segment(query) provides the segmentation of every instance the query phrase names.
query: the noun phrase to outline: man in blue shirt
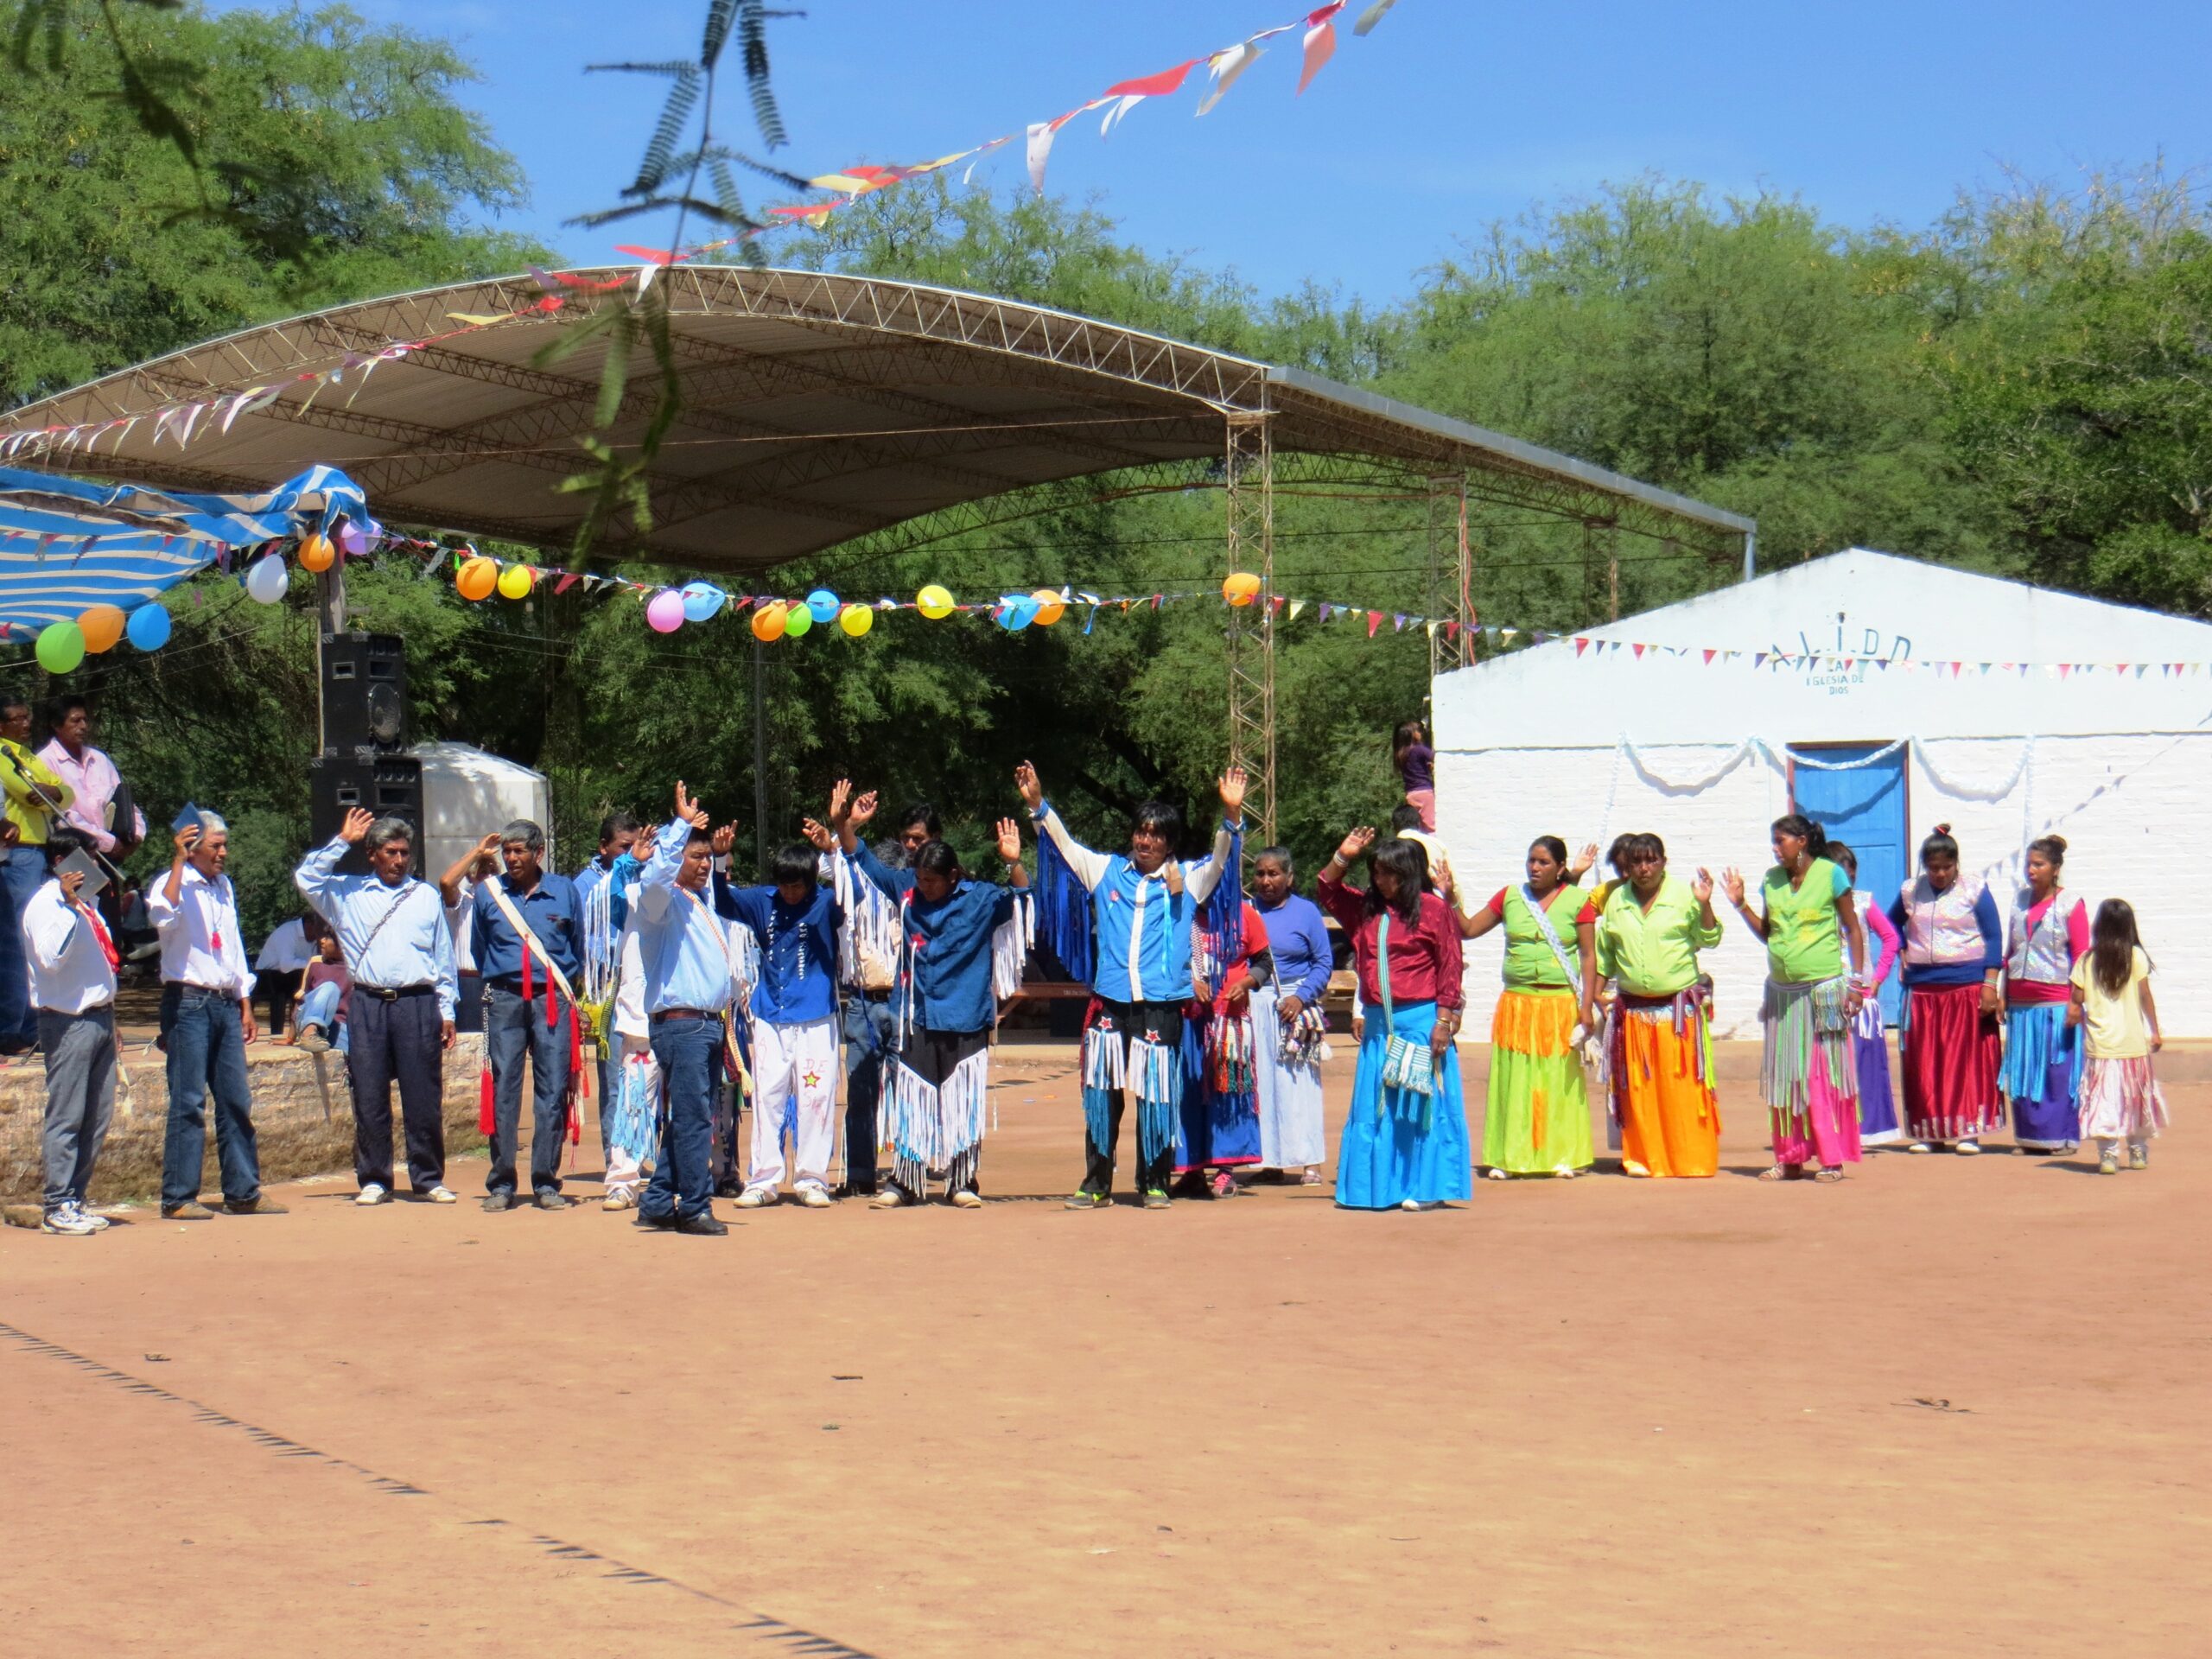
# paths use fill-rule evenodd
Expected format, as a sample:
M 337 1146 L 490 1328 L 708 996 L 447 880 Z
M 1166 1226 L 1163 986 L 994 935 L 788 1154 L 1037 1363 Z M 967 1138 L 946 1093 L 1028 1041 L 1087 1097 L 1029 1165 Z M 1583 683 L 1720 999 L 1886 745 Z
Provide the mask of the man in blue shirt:
M 573 885 L 564 877 L 543 871 L 544 833 L 534 821 L 515 820 L 480 844 L 468 860 L 478 880 L 473 906 L 473 940 L 483 984 L 485 1044 L 495 1105 L 484 1211 L 498 1214 L 518 1205 L 516 1160 L 523 1065 L 527 1053 L 533 1082 L 532 1184 L 536 1207 L 550 1211 L 568 1208 L 558 1173 L 563 1139 L 569 1122 L 579 1037 L 573 996 L 582 973 L 582 928 Z M 492 874 L 495 855 L 505 871 Z
M 633 814 L 620 810 L 608 814 L 601 822 L 597 854 L 572 878 L 576 912 L 584 931 L 582 950 L 586 959 L 598 959 L 611 982 L 617 967 L 614 958 L 627 906 L 619 888 L 608 886 L 605 898 L 595 906 L 593 895 L 610 882 L 617 860 L 632 850 L 642 827 Z M 603 1154 L 607 1153 L 611 1103 L 617 1098 L 620 1070 L 613 1033 L 605 1030 L 598 1033 L 597 1096 Z M 575 989 L 588 1001 L 592 995 L 580 982 Z
M 644 871 L 633 915 L 645 981 L 643 995 L 653 1054 L 662 1071 L 668 1114 L 655 1171 L 638 1211 L 639 1226 L 703 1236 L 726 1236 L 728 1226 L 712 1215 L 711 1131 L 713 1096 L 721 1082 L 733 988 L 732 962 L 723 918 L 735 916 L 724 886 L 708 894 L 713 868 L 708 815 L 678 781 L 675 792 L 676 821 L 661 829 Z
M 349 1065 L 356 1121 L 357 1203 L 372 1206 L 388 1201 L 392 1177 L 391 1084 L 398 1084 L 410 1182 L 416 1196 L 449 1205 L 456 1198 L 443 1183 L 442 1052 L 454 1046 L 457 989 L 453 941 L 436 888 L 410 876 L 414 834 L 406 821 L 354 808 L 334 840 L 308 855 L 295 873 L 299 891 L 336 932 L 352 982 Z M 364 846 L 372 869 L 369 874 L 340 874 L 336 868 L 354 844 Z

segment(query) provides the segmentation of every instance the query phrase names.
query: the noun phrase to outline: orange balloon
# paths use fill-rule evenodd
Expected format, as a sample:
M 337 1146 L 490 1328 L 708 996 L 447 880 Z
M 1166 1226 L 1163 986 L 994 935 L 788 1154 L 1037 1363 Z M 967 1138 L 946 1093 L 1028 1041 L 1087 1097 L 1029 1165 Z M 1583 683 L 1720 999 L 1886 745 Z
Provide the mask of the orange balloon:
M 785 629 L 788 613 L 786 606 L 782 601 L 776 601 L 756 609 L 751 627 L 756 638 L 764 642 L 772 642 L 783 636 Z
M 302 541 L 297 557 L 302 568 L 312 573 L 321 573 L 329 569 L 335 561 L 336 549 L 333 542 L 319 534 L 310 534 Z
M 1049 626 L 1058 621 L 1065 613 L 1067 602 L 1054 590 L 1039 589 L 1031 595 L 1039 607 L 1033 620 L 1037 626 Z
M 455 583 L 457 590 L 463 598 L 472 601 L 480 601 L 489 597 L 495 589 L 499 572 L 495 560 L 479 555 L 465 561 L 456 574 Z
M 119 607 L 111 604 L 97 604 L 82 612 L 78 619 L 78 625 L 84 636 L 87 652 L 95 654 L 105 652 L 117 644 L 122 636 L 126 620 L 124 613 Z
M 1228 576 L 1223 586 L 1223 594 L 1225 601 L 1233 607 L 1249 606 L 1259 594 L 1262 584 L 1258 575 L 1247 572 L 1236 572 Z

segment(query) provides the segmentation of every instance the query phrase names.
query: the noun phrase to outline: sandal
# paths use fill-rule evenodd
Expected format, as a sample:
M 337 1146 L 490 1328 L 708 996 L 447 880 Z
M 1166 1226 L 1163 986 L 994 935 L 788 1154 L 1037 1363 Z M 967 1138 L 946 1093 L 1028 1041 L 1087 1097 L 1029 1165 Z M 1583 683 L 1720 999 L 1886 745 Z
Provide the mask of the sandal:
M 1845 1171 L 1839 1166 L 1823 1166 L 1817 1171 L 1813 1179 L 1820 1182 L 1827 1183 L 1841 1182 L 1845 1178 Z
M 1794 1164 L 1787 1165 L 1777 1162 L 1761 1173 L 1758 1178 L 1760 1181 L 1775 1182 L 1802 1179 L 1801 1166 Z

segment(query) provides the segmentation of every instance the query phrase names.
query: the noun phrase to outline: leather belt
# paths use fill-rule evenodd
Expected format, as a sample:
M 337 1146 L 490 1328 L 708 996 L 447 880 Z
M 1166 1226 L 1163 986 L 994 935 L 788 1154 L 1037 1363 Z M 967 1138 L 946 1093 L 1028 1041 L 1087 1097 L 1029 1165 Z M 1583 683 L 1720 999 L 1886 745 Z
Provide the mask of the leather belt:
M 678 1007 L 664 1009 L 652 1013 L 649 1017 L 650 1021 L 656 1022 L 674 1019 L 694 1019 L 721 1020 L 724 1016 L 723 1011 Z
M 356 983 L 351 988 L 356 995 L 364 995 L 384 1002 L 391 1002 L 405 998 L 433 995 L 435 989 L 434 985 L 426 983 L 395 988 L 388 988 Z

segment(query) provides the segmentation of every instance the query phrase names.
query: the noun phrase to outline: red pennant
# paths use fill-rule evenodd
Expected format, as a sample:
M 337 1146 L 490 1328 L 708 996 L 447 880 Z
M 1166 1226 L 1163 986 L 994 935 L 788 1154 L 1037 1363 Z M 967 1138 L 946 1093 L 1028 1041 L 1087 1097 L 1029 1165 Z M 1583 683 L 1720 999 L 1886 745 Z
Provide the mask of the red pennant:
M 563 574 L 555 586 L 555 594 L 557 595 L 565 592 L 579 580 L 577 573 L 570 572 Z
M 1370 640 L 1375 638 L 1384 618 L 1382 613 L 1377 611 L 1370 611 L 1366 613 L 1368 622 L 1368 636 Z
M 1703 660 L 1706 665 L 1710 665 L 1713 660 L 1717 653 L 1714 649 L 1708 648 L 1702 651 Z
M 1639 660 L 1646 650 L 1646 645 L 1640 643 L 1634 643 L 1631 647 L 1634 656 Z
M 1586 637 L 1575 637 L 1573 641 L 1577 657 L 1580 657 L 1587 650 L 1590 641 Z

